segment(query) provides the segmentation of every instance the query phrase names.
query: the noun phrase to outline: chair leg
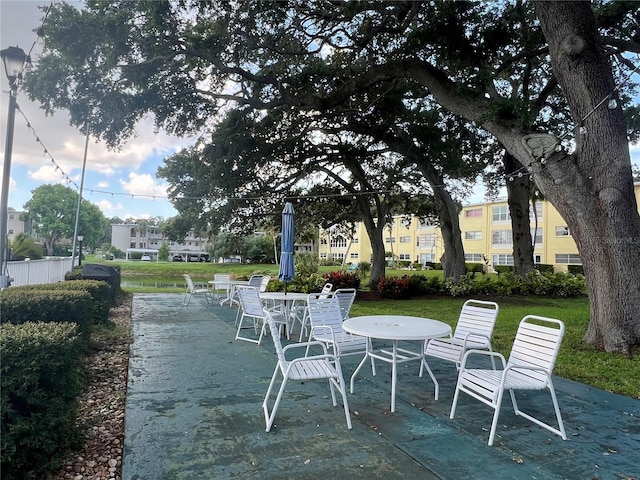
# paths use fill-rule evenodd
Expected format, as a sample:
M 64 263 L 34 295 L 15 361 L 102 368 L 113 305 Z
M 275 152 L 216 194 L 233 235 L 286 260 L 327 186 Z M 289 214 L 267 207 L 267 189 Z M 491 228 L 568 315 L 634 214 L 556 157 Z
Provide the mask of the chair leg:
M 285 377 L 283 377 L 283 381 L 280 387 L 274 404 L 270 414 L 268 412 L 268 397 L 265 397 L 265 401 L 263 405 L 266 417 L 266 432 L 269 432 L 273 424 L 278 407 L 283 395 L 288 379 Z M 274 380 L 278 371 L 274 372 L 274 376 L 273 380 Z M 271 384 L 270 386 L 269 392 L 271 389 Z
M 494 409 L 494 414 L 488 442 L 488 446 L 492 446 L 494 439 L 497 427 L 498 419 L 504 392 L 501 388 L 495 402 L 492 406 Z
M 352 425 L 350 415 L 347 399 L 346 392 L 346 386 L 339 363 L 336 367 L 339 376 L 338 380 L 339 384 L 337 386 L 341 394 L 343 402 L 343 406 L 345 413 L 348 429 L 352 429 Z
M 192 294 L 190 292 L 186 292 L 188 293 L 185 293 L 185 297 L 183 299 L 183 304 L 186 306 L 188 306 L 190 302 Z M 186 304 L 185 302 L 186 300 Z

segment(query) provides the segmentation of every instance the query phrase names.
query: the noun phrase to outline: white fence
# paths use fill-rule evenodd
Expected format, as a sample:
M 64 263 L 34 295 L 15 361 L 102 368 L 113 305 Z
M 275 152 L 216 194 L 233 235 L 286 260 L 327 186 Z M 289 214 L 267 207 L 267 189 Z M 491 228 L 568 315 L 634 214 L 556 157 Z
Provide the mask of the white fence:
M 72 269 L 72 257 L 52 257 L 40 260 L 14 261 L 7 262 L 8 274 L 11 279 L 11 286 L 19 286 L 37 284 L 55 283 L 64 280 L 65 274 Z

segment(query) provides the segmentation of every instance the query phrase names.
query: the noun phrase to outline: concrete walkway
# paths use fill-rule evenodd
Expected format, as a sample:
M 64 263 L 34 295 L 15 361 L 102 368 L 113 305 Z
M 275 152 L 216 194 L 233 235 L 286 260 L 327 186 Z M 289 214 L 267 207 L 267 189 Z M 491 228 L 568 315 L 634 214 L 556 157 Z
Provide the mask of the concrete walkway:
M 453 364 L 429 360 L 435 375 L 440 381 L 440 400 L 433 400 L 433 385 L 428 377 L 418 378 L 418 362 L 411 362 L 399 368 L 396 413 L 390 413 L 390 365 L 377 362 L 377 377 L 366 367 L 356 381 L 356 392 L 348 396 L 354 429 L 348 431 L 341 406 L 333 408 L 326 383 L 289 384 L 271 432 L 266 434 L 261 404 L 276 361 L 273 346 L 268 336 L 262 346 L 234 340 L 235 308 L 206 305 L 203 299 L 194 298 L 188 307 L 183 306 L 181 294 L 135 294 L 133 308 L 133 333 L 127 398 L 123 480 L 238 479 L 445 479 L 582 479 L 640 480 L 640 401 L 595 389 L 572 381 L 553 378 L 568 437 L 566 441 L 514 414 L 508 401 L 503 406 L 494 447 L 487 446 L 492 410 L 467 396 L 461 397 L 455 420 L 448 417 L 457 375 Z M 545 391 L 518 395 L 519 404 L 553 421 L 551 401 Z M 342 370 L 347 381 L 361 358 L 345 357 Z

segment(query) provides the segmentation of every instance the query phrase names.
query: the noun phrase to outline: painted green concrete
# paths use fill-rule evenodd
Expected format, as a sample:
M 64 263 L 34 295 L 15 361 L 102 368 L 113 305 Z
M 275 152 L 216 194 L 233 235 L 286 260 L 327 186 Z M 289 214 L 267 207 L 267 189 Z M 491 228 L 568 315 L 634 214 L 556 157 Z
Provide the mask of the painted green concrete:
M 332 407 L 327 383 L 289 383 L 272 431 L 266 434 L 261 404 L 276 361 L 270 337 L 265 338 L 262 346 L 234 340 L 235 308 L 206 305 L 203 299 L 194 298 L 188 307 L 183 306 L 181 294 L 135 294 L 133 312 L 133 331 L 127 400 L 123 480 L 240 479 L 459 479 L 640 479 L 640 402 L 559 378 L 554 379 L 568 437 L 567 441 L 513 414 L 509 401 L 502 408 L 495 446 L 486 446 L 493 411 L 469 397 L 461 396 L 455 420 L 448 419 L 455 385 L 456 368 L 447 362 L 429 361 L 440 384 L 440 400 L 434 401 L 432 383 L 428 377 L 419 378 L 417 361 L 399 367 L 396 413 L 390 413 L 390 365 L 377 362 L 377 377 L 366 367 L 357 378 L 354 393 L 348 395 L 354 429 L 347 429 L 342 406 Z M 546 391 L 518 395 L 520 405 L 553 422 L 553 409 Z M 360 358 L 347 356 L 343 361 L 344 378 L 349 379 Z

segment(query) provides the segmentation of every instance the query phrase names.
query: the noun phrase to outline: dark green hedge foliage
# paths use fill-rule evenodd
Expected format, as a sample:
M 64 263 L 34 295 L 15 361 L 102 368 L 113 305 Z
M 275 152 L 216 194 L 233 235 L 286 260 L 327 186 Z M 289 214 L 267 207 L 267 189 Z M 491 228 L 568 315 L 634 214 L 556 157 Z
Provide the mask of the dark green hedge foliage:
M 48 290 L 28 289 L 20 287 L 16 288 L 12 287 L 4 290 L 0 295 L 0 323 L 22 324 L 28 322 L 71 322 L 77 324 L 84 337 L 88 338 L 91 326 L 95 317 L 95 307 L 96 303 L 88 291 L 80 290 Z
M 356 272 L 332 271 L 334 272 L 329 272 L 323 275 L 324 278 L 327 283 L 331 283 L 333 286 L 333 291 L 341 288 L 354 288 L 359 289 L 361 284 L 361 280 L 360 275 Z
M 109 283 L 99 280 L 71 280 L 52 284 L 42 284 L 16 287 L 12 287 L 8 290 L 24 290 L 28 291 L 37 290 L 64 290 L 85 291 L 89 293 L 95 302 L 93 322 L 99 324 L 108 322 L 109 315 L 109 310 L 111 306 L 111 291 Z
M 0 324 L 0 348 L 2 352 L 2 361 L 0 367 L 1 437 L 1 468 L 3 480 L 28 480 L 46 478 L 47 473 L 57 470 L 65 453 L 71 448 L 77 447 L 80 434 L 75 424 L 78 406 L 77 399 L 82 387 L 81 364 L 82 348 L 76 325 L 71 323 L 27 323 L 16 325 Z

